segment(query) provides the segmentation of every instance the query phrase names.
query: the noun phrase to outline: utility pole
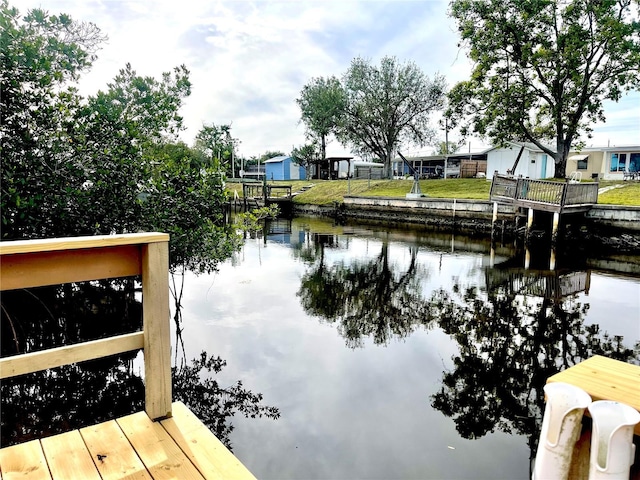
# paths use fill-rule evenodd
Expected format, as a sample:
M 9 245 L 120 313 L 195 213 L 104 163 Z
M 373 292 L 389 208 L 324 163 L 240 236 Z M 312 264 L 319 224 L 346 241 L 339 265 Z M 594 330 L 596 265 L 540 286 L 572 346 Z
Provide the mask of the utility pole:
M 445 149 L 444 170 L 444 179 L 448 178 L 447 177 L 448 157 L 449 152 L 448 137 L 448 119 L 449 118 L 445 117 Z

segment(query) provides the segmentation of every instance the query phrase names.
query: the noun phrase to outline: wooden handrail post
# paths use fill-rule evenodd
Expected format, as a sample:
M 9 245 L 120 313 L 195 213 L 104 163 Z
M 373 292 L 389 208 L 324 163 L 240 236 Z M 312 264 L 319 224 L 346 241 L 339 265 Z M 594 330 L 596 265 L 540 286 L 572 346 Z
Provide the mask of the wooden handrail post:
M 170 314 L 169 307 L 168 260 L 168 242 L 149 243 L 142 247 L 142 271 L 144 350 L 145 378 L 145 411 L 152 420 L 171 416 L 171 403 L 172 399 L 171 384 Z
M 566 202 L 567 190 L 569 185 L 569 181 L 568 177 L 563 185 L 562 183 L 562 189 L 560 199 L 560 211 L 562 212 L 563 209 Z
M 513 197 L 514 199 L 518 199 L 521 198 L 521 185 L 523 181 L 522 176 L 523 175 L 519 175 L 516 181 L 515 191 Z

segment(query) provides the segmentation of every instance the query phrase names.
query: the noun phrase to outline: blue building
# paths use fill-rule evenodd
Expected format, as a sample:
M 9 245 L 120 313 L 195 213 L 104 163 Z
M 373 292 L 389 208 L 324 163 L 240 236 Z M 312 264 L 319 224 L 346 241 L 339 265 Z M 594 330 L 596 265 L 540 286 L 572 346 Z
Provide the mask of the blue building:
M 267 180 L 302 180 L 306 179 L 306 172 L 305 168 L 296 163 L 292 157 L 288 156 L 277 156 L 279 157 L 274 157 L 264 162 L 266 175 Z

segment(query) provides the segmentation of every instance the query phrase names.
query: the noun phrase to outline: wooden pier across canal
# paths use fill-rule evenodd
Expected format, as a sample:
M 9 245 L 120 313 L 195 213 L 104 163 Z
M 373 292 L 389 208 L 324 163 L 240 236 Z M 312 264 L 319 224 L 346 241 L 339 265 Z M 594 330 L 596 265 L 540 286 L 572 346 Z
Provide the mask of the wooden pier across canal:
M 171 382 L 169 289 L 168 280 L 168 235 L 161 233 L 137 234 L 0 242 L 0 290 L 7 290 L 140 275 L 142 287 L 143 331 L 13 356 L 0 359 L 0 380 L 60 366 L 142 349 L 144 354 L 145 410 L 100 424 L 0 449 L 0 476 L 2 480 L 17 479 L 150 479 L 154 478 L 201 479 L 255 478 L 183 403 L 172 403 Z
M 267 205 L 276 204 L 280 207 L 280 211 L 285 213 L 290 210 L 293 197 L 291 185 L 275 185 L 259 183 L 243 183 L 243 210 L 247 211 L 252 207 L 269 206 Z

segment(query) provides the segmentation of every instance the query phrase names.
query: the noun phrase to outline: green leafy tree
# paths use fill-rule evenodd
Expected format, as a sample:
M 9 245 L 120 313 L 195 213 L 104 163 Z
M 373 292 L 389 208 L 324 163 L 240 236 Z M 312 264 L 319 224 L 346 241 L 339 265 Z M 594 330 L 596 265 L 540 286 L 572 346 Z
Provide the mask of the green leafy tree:
M 429 117 L 435 111 L 443 108 L 445 85 L 444 77 L 436 75 L 431 80 L 412 61 L 402 64 L 394 57 L 383 57 L 379 66 L 372 65 L 370 61 L 358 57 L 353 60 L 343 79 L 343 86 L 346 97 L 346 109 L 338 136 L 343 141 L 350 144 L 361 153 L 372 155 L 384 163 L 386 176 L 391 177 L 391 162 L 394 150 L 404 142 L 423 146 L 432 140 L 434 133 L 429 124 Z
M 157 145 L 149 154 L 157 161 L 139 202 L 142 210 L 143 229 L 167 232 L 171 235 L 170 250 L 170 268 L 172 272 L 182 272 L 187 270 L 199 273 L 210 273 L 215 270 L 220 261 L 227 258 L 240 247 L 240 237 L 226 224 L 224 205 L 228 198 L 221 173 L 212 167 L 200 167 L 198 153 L 183 143 Z
M 449 13 L 456 20 L 461 39 L 461 46 L 468 48 L 468 54 L 474 65 L 470 79 L 457 84 L 449 93 L 450 111 L 462 124 L 464 130 L 487 136 L 498 145 L 510 140 L 523 140 L 531 142 L 555 159 L 555 177 L 565 177 L 567 157 L 572 144 L 583 134 L 590 136 L 592 123 L 605 120 L 603 105 L 605 99 L 618 101 L 625 91 L 640 87 L 640 28 L 638 2 L 631 0 L 573 0 L 569 1 L 547 0 L 494 0 L 479 2 L 471 0 L 453 0 Z M 545 142 L 554 142 L 556 147 L 548 146 Z
M 264 163 L 265 161 L 278 156 L 283 156 L 287 155 L 284 152 L 275 150 L 277 151 L 267 151 L 261 155 L 258 159 L 260 163 Z
M 206 164 L 223 170 L 228 174 L 232 174 L 232 167 L 238 170 L 240 169 L 232 165 L 233 156 L 238 140 L 231 137 L 231 125 L 223 125 L 217 126 L 213 123 L 209 124 L 204 124 L 196 135 L 194 148 L 201 153 L 206 160 Z
M 157 145 L 174 138 L 182 127 L 182 119 L 178 112 L 184 98 L 189 95 L 191 85 L 188 78 L 188 72 L 183 66 L 163 74 L 161 81 L 151 77 L 141 77 L 127 64 L 109 84 L 107 89 L 89 97 L 73 132 L 76 157 L 82 159 L 86 174 L 86 182 L 81 193 L 84 224 L 80 223 L 80 228 L 89 234 L 136 231 L 142 228 L 146 217 L 142 214 L 137 198 L 142 185 L 148 182 L 158 161 L 154 157 Z
M 75 154 L 72 132 L 76 125 L 78 112 L 81 108 L 81 100 L 73 84 L 91 65 L 100 44 L 105 38 L 94 24 L 77 22 L 66 15 L 51 15 L 39 9 L 31 10 L 23 17 L 4 0 L 0 5 L 0 149 L 2 160 L 1 199 L 2 239 L 14 239 L 61 235 L 68 230 L 80 210 L 75 199 L 79 197 L 86 180 L 87 168 Z
M 104 90 L 84 100 L 73 86 L 80 73 L 89 67 L 103 38 L 95 26 L 76 22 L 66 15 L 52 16 L 40 10 L 32 10 L 23 18 L 5 0 L 1 4 L 0 136 L 2 159 L 2 240 L 131 232 L 141 230 L 162 230 L 170 233 L 170 261 L 172 274 L 189 269 L 199 272 L 210 272 L 239 246 L 240 238 L 225 222 L 222 206 L 226 199 L 219 170 L 202 162 L 201 153 L 175 141 L 183 123 L 179 110 L 191 87 L 188 70 L 182 65 L 158 79 L 140 76 L 127 64 Z M 76 428 L 89 408 L 101 408 L 111 417 L 141 406 L 142 381 L 126 376 L 132 371 L 127 354 L 86 366 L 70 366 L 57 373 L 44 372 L 2 383 L 2 434 L 19 435 L 32 430 L 31 421 L 47 422 L 53 429 Z M 126 316 L 116 307 L 107 321 L 96 315 L 118 302 L 106 289 L 93 295 L 94 286 L 67 285 L 3 293 L 0 306 L 2 351 L 26 352 L 47 347 L 51 338 L 60 339 L 62 344 L 93 339 L 95 327 L 120 328 L 133 319 L 139 329 L 140 316 L 132 281 L 126 281 L 118 295 L 131 302 L 123 306 Z M 233 402 L 252 414 L 257 398 L 239 386 L 211 392 L 225 398 L 213 400 L 208 393 L 198 400 L 224 403 L 225 413 L 234 411 Z M 174 382 L 201 369 L 218 372 L 221 364 L 201 361 L 190 371 L 184 364 L 175 371 Z M 181 309 L 182 288 L 173 287 L 176 311 Z M 90 384 L 83 395 L 77 395 L 77 385 L 82 379 Z M 29 418 L 22 414 L 26 404 L 35 406 Z M 38 316 L 20 314 L 38 306 Z M 59 409 L 65 408 L 80 415 L 63 415 Z M 196 377 L 185 380 L 197 391 Z M 183 327 L 176 313 L 178 336 Z
M 180 129 L 182 120 L 178 113 L 182 100 L 190 91 L 188 73 L 183 66 L 164 74 L 160 80 L 137 75 L 128 64 L 104 90 L 83 100 L 73 85 L 80 73 L 88 68 L 103 37 L 95 25 L 76 22 L 66 15 L 54 16 L 40 10 L 32 10 L 23 18 L 4 1 L 2 5 L 2 82 L 0 134 L 2 145 L 2 239 L 32 238 L 137 231 L 140 227 L 140 210 L 136 200 L 140 187 L 150 176 L 152 159 L 144 154 L 153 145 L 175 135 Z
M 345 94 L 339 79 L 333 76 L 326 78 L 320 77 L 312 78 L 310 82 L 303 87 L 299 97 L 296 101 L 301 111 L 301 119 L 307 130 L 307 137 L 313 141 L 320 143 L 320 157 L 323 161 L 326 157 L 326 146 L 329 136 L 336 133 L 345 110 Z
M 307 167 L 318 161 L 322 156 L 316 142 L 312 142 L 307 144 L 301 145 L 292 149 L 291 155 L 296 161 L 296 162 L 302 166 Z
M 442 141 L 438 141 L 435 145 L 434 155 L 443 155 L 455 153 L 459 151 L 464 144 L 464 140 L 458 142 L 448 141 L 449 142 Z

